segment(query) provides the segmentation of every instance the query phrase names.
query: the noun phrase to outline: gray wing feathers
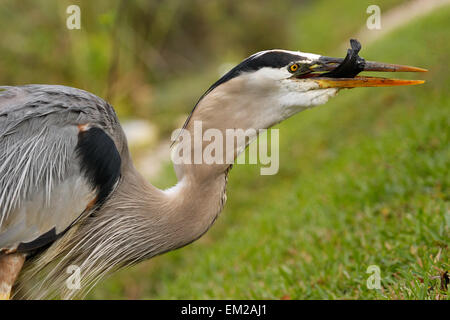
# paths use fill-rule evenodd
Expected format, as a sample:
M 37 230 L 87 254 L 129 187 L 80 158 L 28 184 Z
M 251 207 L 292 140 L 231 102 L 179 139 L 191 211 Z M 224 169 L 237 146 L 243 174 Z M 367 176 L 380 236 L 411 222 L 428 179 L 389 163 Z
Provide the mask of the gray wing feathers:
M 16 134 L 0 135 L 0 201 L 1 205 L 0 212 L 0 226 L 7 217 L 9 212 L 14 208 L 20 206 L 20 202 L 26 199 L 37 190 L 44 190 L 45 197 L 48 204 L 53 188 L 63 180 L 67 174 L 73 158 L 77 135 L 75 126 L 64 128 L 48 126 L 34 119 L 23 124 Z
M 20 242 L 29 241 L 54 227 L 60 232 L 78 217 L 89 202 L 95 197 L 88 182 L 80 176 L 80 169 L 76 151 L 79 124 L 94 123 L 108 131 L 112 131 L 117 122 L 113 109 L 103 100 L 92 94 L 78 89 L 61 86 L 31 85 L 19 87 L 0 87 L 0 249 L 15 246 Z

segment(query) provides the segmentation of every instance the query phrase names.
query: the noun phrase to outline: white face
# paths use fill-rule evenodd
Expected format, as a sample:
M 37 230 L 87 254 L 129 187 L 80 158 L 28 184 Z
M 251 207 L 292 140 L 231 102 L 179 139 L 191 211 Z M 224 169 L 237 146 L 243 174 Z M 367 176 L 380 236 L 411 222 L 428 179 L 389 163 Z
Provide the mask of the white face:
M 330 98 L 335 96 L 339 89 L 335 88 L 320 89 L 318 83 L 307 78 L 301 79 L 293 77 L 293 73 L 289 71 L 290 64 L 281 68 L 265 67 L 259 69 L 259 70 L 241 74 L 240 77 L 245 79 L 248 86 L 254 88 L 254 90 L 264 92 L 263 99 L 271 104 L 270 111 L 271 117 L 273 117 L 274 123 L 280 122 L 305 109 L 326 103 Z M 296 51 L 276 50 L 299 56 L 296 62 L 300 65 L 304 63 L 310 64 L 319 59 L 320 55 L 305 53 Z M 257 57 L 269 51 L 262 51 L 251 57 Z M 267 109 L 263 114 L 267 117 Z M 268 103 L 262 103 L 266 108 Z
M 268 128 L 288 118 L 301 111 L 311 107 L 326 103 L 331 97 L 335 96 L 339 89 L 333 88 L 322 89 L 317 81 L 306 78 L 299 78 L 303 73 L 303 69 L 316 65 L 321 55 L 282 50 L 270 50 L 257 53 L 251 56 L 232 69 L 208 89 L 195 108 L 193 112 L 186 122 L 184 128 L 186 128 L 191 119 L 209 120 L 208 126 L 212 128 L 223 127 L 233 127 L 263 129 Z M 295 63 L 299 66 L 298 72 L 292 72 L 291 66 Z M 216 123 L 217 119 L 221 119 L 220 123 Z
M 262 51 L 249 57 L 233 68 L 212 85 L 201 98 L 186 122 L 184 128 L 188 125 L 191 118 L 208 119 L 212 128 L 219 125 L 223 128 L 268 128 L 305 109 L 326 103 L 332 97 L 342 88 L 369 87 L 376 87 L 421 84 L 424 80 L 407 80 L 357 76 L 362 71 L 385 71 L 394 72 L 398 71 L 419 72 L 428 71 L 421 68 L 370 61 L 366 61 L 357 55 L 361 47 L 357 40 L 351 39 L 351 48 L 344 59 L 324 56 L 297 51 L 277 50 Z

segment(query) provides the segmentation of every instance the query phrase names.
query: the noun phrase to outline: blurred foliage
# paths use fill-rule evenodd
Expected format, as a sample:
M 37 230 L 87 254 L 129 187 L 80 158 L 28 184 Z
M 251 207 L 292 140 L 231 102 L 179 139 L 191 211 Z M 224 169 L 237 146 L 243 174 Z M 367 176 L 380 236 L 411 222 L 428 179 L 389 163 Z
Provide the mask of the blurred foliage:
M 369 4 L 378 4 L 384 10 L 402 2 L 401 0 L 365 1 L 249 0 L 208 1 L 198 0 L 134 1 L 116 0 L 84 1 L 28 0 L 22 1 L 4 0 L 0 9 L 0 25 L 3 30 L 0 45 L 2 56 L 0 63 L 0 83 L 14 85 L 28 83 L 62 84 L 85 89 L 105 98 L 113 104 L 121 117 L 137 117 L 151 119 L 167 135 L 179 124 L 208 86 L 229 68 L 254 52 L 274 48 L 280 48 L 316 52 L 330 50 L 347 39 L 364 24 L 367 17 L 365 10 Z M 66 25 L 66 7 L 75 3 L 81 7 L 81 30 L 67 30 Z

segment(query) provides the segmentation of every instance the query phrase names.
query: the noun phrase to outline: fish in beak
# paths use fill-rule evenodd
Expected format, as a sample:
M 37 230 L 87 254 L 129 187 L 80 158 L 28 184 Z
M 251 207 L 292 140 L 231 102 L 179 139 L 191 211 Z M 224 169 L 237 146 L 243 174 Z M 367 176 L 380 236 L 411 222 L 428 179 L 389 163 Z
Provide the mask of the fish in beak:
M 396 72 L 427 72 L 428 70 L 416 67 L 401 65 L 367 61 L 358 55 L 362 45 L 355 39 L 350 39 L 351 49 L 348 49 L 347 55 L 344 59 L 322 56 L 308 66 L 304 66 L 294 77 L 300 79 L 308 79 L 317 82 L 320 88 L 343 88 L 366 87 L 378 87 L 391 86 L 412 85 L 421 84 L 425 82 L 424 80 L 412 80 L 392 79 L 379 77 L 357 76 L 361 71 Z

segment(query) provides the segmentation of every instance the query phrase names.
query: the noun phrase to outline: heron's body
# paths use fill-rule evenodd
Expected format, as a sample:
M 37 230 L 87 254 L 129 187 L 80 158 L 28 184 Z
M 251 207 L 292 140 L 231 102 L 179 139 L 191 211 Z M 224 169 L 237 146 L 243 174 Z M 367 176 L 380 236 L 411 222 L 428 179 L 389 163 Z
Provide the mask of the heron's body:
M 133 166 L 128 150 L 125 136 L 112 107 L 103 100 L 85 91 L 62 86 L 32 85 L 21 87 L 3 87 L 0 93 L 0 125 L 0 146 L 3 158 L 0 181 L 2 193 L 2 221 L 0 231 L 0 246 L 2 254 L 18 253 L 37 257 L 31 259 L 35 265 L 28 273 L 31 277 L 37 269 L 55 268 L 54 259 L 60 259 L 60 263 L 51 275 L 66 277 L 66 267 L 76 265 L 88 274 L 95 269 L 97 273 L 134 263 L 159 253 L 180 247 L 198 238 L 208 229 L 223 206 L 226 181 L 226 172 L 202 186 L 191 174 L 196 170 L 185 170 L 183 182 L 167 192 L 157 189 L 143 179 Z M 107 259 L 116 254 L 120 263 L 113 266 Z M 196 200 L 196 194 L 190 194 L 191 190 L 205 194 L 201 202 Z M 50 277 L 47 286 L 52 286 L 54 279 Z M 39 295 L 30 297 L 45 296 L 42 290 Z M 87 277 L 86 282 L 94 280 Z
M 87 159 L 89 148 L 98 148 L 99 152 L 117 152 L 126 155 L 126 141 L 112 107 L 96 96 L 81 90 L 62 86 L 31 85 L 22 87 L 0 87 L 0 164 L 0 204 L 0 251 L 23 252 L 32 250 L 53 241 L 86 211 L 87 213 L 94 208 L 100 193 L 103 198 L 110 192 L 117 180 L 120 173 L 120 158 L 104 157 L 101 163 L 89 163 Z M 104 177 L 92 176 L 95 165 L 105 168 Z M 94 137 L 88 133 L 90 126 L 102 131 Z M 115 144 L 108 144 L 106 139 L 112 139 Z
M 128 149 L 126 138 L 112 107 L 102 99 L 86 91 L 62 86 L 42 85 L 29 85 L 17 87 L 0 87 L 0 296 L 7 296 L 19 274 L 19 284 L 16 291 L 23 297 L 42 298 L 54 294 L 70 297 L 80 292 L 66 287 L 67 267 L 74 266 L 80 268 L 82 293 L 88 289 L 106 273 L 191 243 L 205 233 L 214 222 L 224 205 L 229 162 L 209 164 L 175 163 L 178 184 L 167 190 L 161 190 L 151 185 L 134 168 Z M 202 121 L 204 129 L 213 128 L 223 133 L 228 129 L 266 129 L 306 108 L 322 104 L 337 93 L 339 87 L 367 86 L 377 84 L 378 78 L 355 80 L 353 73 L 350 79 L 336 77 L 350 72 L 347 65 L 361 62 L 355 59 L 336 68 L 337 60 L 322 59 L 321 56 L 281 50 L 260 52 L 248 58 L 215 83 L 202 97 L 186 123 L 185 129 L 193 133 L 193 122 Z M 376 70 L 393 66 L 399 69 L 389 71 L 418 71 L 408 67 L 367 63 L 366 70 Z M 319 64 L 320 71 L 335 70 L 328 73 L 330 78 L 312 77 L 308 70 L 317 70 Z M 234 145 L 233 158 L 247 146 L 248 141 L 242 141 Z M 205 144 L 193 144 L 190 148 L 204 150 Z M 393 79 L 391 84 L 412 84 Z

